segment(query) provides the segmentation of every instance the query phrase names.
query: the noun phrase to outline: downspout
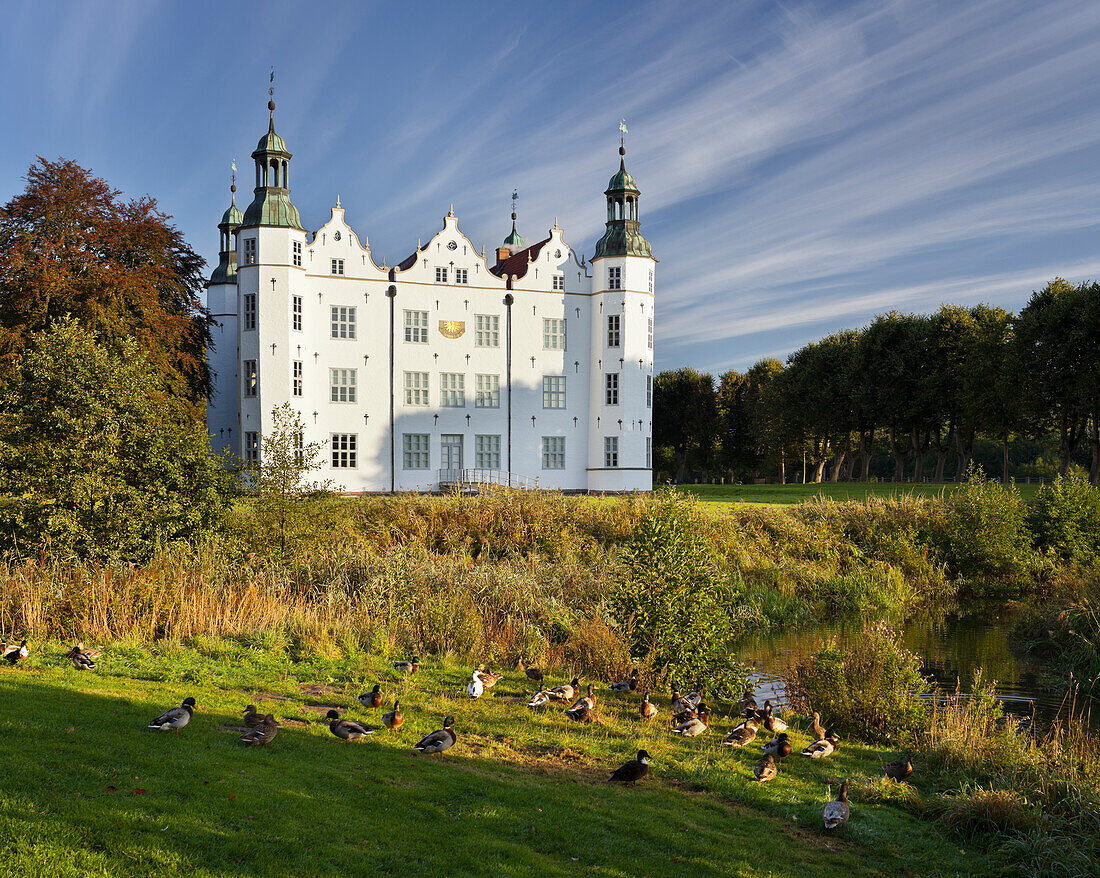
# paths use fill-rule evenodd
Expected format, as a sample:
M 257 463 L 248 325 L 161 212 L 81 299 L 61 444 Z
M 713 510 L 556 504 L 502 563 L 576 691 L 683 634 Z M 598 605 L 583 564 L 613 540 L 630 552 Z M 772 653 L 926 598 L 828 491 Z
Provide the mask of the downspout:
M 390 301 L 389 328 L 389 422 L 390 446 L 391 493 L 395 493 L 395 383 L 395 342 L 394 338 L 395 324 L 395 300 L 397 293 L 396 286 L 391 285 L 387 290 L 386 294 Z
M 509 475 L 509 483 L 512 471 L 512 306 L 514 302 L 514 296 L 509 292 L 504 299 L 506 308 L 506 376 L 507 416 L 507 467 Z

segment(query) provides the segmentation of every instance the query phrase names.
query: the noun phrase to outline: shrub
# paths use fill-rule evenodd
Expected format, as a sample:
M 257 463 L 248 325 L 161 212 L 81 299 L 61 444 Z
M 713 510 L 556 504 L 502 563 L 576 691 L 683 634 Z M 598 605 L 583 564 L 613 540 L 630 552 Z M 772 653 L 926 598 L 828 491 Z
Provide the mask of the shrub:
M 819 711 L 825 724 L 833 728 L 842 736 L 854 736 L 866 741 L 908 744 L 927 724 L 927 711 L 920 696 L 931 690 L 930 682 L 922 676 L 920 659 L 901 645 L 898 633 L 882 622 L 867 624 L 860 635 L 842 644 L 835 636 L 817 654 L 797 658 L 788 672 L 788 693 L 793 707 L 803 713 Z
M 1091 485 L 1081 471 L 1075 471 L 1040 487 L 1031 506 L 1030 522 L 1035 535 L 1037 548 L 1055 556 L 1061 561 L 1081 566 L 1096 564 L 1100 556 L 1100 489 Z
M 968 483 L 950 500 L 950 510 L 945 527 L 948 561 L 958 574 L 972 581 L 972 586 L 981 589 L 988 586 L 988 580 L 1014 580 L 1028 570 L 1032 552 L 1031 535 L 1027 527 L 1025 505 L 1017 489 L 986 479 L 980 471 L 972 467 L 967 471 Z

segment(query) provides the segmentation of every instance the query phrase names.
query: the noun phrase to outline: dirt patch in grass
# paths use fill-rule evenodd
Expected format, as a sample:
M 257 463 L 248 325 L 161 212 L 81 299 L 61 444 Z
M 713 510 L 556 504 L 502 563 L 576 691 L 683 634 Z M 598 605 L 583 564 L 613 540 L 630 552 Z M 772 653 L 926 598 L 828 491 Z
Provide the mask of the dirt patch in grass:
M 257 702 L 262 701 L 273 701 L 284 702 L 291 701 L 288 696 L 267 692 L 260 692 L 251 696 L 252 700 Z
M 343 714 L 346 710 L 346 708 L 335 705 L 322 704 L 318 705 L 299 705 L 300 709 L 321 715 L 327 714 L 331 710 L 335 710 L 339 713 Z
M 318 697 L 324 695 L 344 694 L 344 689 L 332 685 L 320 684 L 300 684 L 298 687 L 299 691 L 307 695 Z

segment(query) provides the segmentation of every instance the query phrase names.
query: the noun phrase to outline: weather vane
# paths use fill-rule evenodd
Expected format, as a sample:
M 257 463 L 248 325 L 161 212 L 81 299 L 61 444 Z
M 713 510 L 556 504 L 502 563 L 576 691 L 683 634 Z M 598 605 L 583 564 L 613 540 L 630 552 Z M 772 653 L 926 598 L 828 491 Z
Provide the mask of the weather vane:
M 237 171 L 237 167 L 234 158 L 231 163 L 231 171 L 232 169 L 231 178 L 231 184 L 234 192 L 235 190 L 235 179 Z
M 619 125 L 619 129 L 621 133 L 621 145 L 624 145 L 624 136 L 628 131 L 625 118 L 621 118 Z
M 511 197 L 512 201 L 512 209 L 513 215 L 516 211 L 516 205 L 518 198 L 518 190 L 514 189 Z
M 273 101 L 273 92 L 274 72 L 274 68 L 272 65 L 269 78 L 269 96 Z

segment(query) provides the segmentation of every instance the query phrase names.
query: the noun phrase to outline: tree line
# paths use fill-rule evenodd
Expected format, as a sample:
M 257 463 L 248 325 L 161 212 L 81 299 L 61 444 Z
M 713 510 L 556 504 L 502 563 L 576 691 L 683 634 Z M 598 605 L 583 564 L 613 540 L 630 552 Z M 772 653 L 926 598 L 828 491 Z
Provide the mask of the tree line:
M 1075 462 L 1086 467 L 1093 485 L 1100 479 L 1100 283 L 1073 284 L 1057 277 L 1033 295 L 1018 315 L 994 306 L 945 305 L 933 314 L 884 313 L 863 328 L 840 331 L 796 350 L 784 361 L 763 359 L 743 373 L 732 369 L 717 377 L 688 368 L 662 372 L 655 377 L 654 420 L 655 469 L 659 478 L 680 482 L 692 478 L 801 480 L 804 460 L 807 482 L 871 479 L 873 461 L 878 461 L 879 475 L 898 481 L 943 481 L 946 473 L 963 474 L 974 459 L 976 443 L 997 445 L 1002 479 L 1009 480 L 1011 446 L 1029 441 L 1050 448 L 1063 476 Z

